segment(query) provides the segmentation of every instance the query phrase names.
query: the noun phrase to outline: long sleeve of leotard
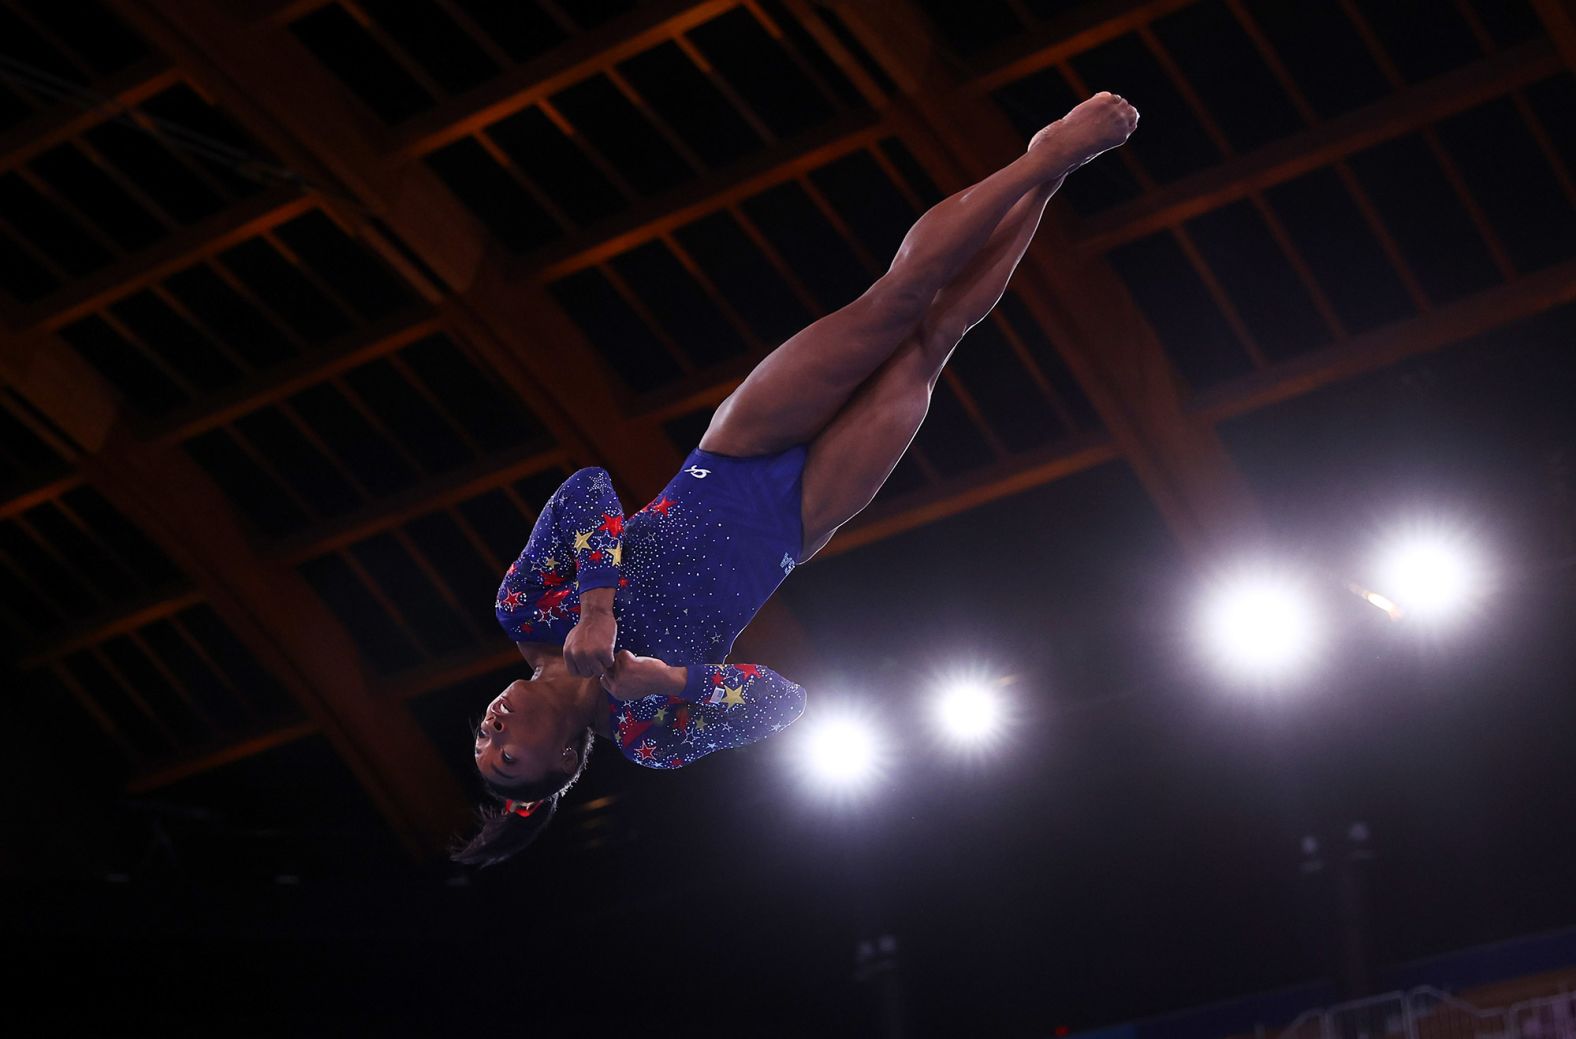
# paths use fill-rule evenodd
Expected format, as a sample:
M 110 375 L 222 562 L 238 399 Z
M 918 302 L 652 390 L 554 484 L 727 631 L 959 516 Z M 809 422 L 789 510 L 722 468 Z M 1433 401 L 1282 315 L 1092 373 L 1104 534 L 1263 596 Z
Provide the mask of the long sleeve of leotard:
M 646 767 L 666 769 L 682 767 L 716 750 L 738 747 L 769 737 L 797 719 L 804 709 L 806 694 L 804 688 L 763 666 L 750 664 L 690 665 L 687 686 L 680 696 L 657 695 L 623 702 L 611 702 L 615 741 L 626 757 Z
M 560 485 L 538 517 L 525 548 L 503 578 L 495 605 L 496 617 L 506 633 L 515 641 L 562 641 L 579 610 L 578 594 L 593 589 L 617 586 L 620 576 L 624 512 L 607 472 L 599 467 L 579 470 Z

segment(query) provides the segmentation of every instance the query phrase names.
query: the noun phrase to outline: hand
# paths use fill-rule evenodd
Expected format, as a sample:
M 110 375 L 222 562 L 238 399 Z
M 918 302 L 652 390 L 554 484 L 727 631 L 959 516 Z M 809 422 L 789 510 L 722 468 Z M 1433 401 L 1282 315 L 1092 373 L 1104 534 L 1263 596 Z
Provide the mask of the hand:
M 583 609 L 581 616 L 566 638 L 563 647 L 565 663 L 570 673 L 580 677 L 592 678 L 602 676 L 613 668 L 615 658 L 614 651 L 617 635 L 617 623 L 611 611 Z
M 631 700 L 657 694 L 673 695 L 682 691 L 688 676 L 686 668 L 671 666 L 657 658 L 638 656 L 627 650 L 620 650 L 612 671 L 602 676 L 601 684 L 609 694 L 620 700 Z

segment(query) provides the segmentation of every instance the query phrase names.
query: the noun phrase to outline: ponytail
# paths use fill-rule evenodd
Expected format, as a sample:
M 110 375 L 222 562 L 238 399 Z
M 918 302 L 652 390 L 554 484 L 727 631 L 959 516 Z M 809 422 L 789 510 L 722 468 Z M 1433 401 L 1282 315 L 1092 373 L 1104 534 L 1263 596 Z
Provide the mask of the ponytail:
M 554 816 L 561 798 L 583 774 L 595 741 L 595 731 L 588 727 L 585 731 L 577 768 L 573 774 L 550 774 L 533 783 L 507 788 L 484 781 L 490 793 L 500 801 L 541 801 L 527 817 L 498 805 L 485 803 L 480 807 L 481 831 L 451 852 L 451 860 L 467 865 L 492 866 L 521 851 L 534 842 Z

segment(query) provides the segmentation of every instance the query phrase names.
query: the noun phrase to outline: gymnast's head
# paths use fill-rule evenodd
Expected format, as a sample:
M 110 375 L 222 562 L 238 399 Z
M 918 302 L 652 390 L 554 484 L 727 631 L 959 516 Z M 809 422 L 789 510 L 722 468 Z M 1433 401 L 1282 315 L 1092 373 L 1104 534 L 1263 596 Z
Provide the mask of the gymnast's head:
M 490 702 L 475 732 L 475 764 L 486 788 L 501 804 L 483 805 L 481 831 L 451 855 L 455 862 L 482 866 L 496 864 L 529 846 L 549 823 L 563 794 L 581 777 L 591 752 L 595 735 L 576 706 L 585 680 L 564 673 L 547 676 L 540 669 L 534 681 L 515 680 Z

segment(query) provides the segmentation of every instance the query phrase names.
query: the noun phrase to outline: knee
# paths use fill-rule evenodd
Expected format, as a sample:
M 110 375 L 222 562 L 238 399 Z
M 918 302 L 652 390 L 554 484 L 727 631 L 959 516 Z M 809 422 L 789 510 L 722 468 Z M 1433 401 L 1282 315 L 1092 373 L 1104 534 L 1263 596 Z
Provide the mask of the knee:
M 958 344 L 972 326 L 966 322 L 944 317 L 931 320 L 924 320 L 919 328 L 918 337 L 923 355 L 939 372 L 939 367 L 944 364 Z
M 928 309 L 934 294 L 912 279 L 901 278 L 889 273 L 874 283 L 860 298 L 858 302 L 868 321 L 884 332 L 899 336 L 905 335 L 920 324 Z

